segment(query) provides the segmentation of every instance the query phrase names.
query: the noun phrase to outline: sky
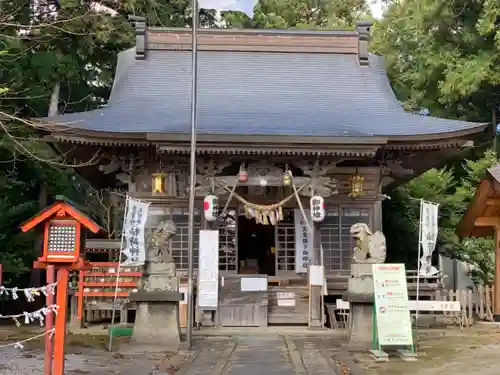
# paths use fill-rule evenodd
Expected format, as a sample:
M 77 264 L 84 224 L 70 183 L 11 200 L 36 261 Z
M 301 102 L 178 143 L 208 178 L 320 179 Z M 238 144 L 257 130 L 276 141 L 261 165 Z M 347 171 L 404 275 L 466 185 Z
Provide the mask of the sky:
M 382 17 L 383 9 L 381 0 L 372 0 L 371 5 L 371 10 L 374 17 L 374 18 L 379 19 Z

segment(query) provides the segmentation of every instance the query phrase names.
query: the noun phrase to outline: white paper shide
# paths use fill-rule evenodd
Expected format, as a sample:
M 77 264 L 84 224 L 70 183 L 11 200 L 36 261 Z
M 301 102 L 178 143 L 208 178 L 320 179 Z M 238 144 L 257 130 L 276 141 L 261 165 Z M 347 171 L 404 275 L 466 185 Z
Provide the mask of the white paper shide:
M 145 227 L 148 216 L 149 204 L 132 198 L 127 198 L 122 235 L 122 246 L 121 253 L 126 257 L 121 263 L 122 266 L 140 266 L 145 264 L 146 254 Z

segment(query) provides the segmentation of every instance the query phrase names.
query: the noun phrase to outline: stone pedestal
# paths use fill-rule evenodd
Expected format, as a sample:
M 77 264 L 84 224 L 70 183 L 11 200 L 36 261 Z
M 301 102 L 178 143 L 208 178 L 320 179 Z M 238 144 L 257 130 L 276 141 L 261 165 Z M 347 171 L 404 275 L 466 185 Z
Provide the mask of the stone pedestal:
M 143 285 L 138 292 L 130 294 L 130 301 L 136 303 L 136 317 L 132 336 L 129 347 L 138 352 L 175 352 L 180 348 L 181 336 L 179 321 L 179 303 L 182 299 L 182 295 L 177 291 L 177 280 L 175 276 L 175 265 L 172 263 L 152 263 L 146 263 L 146 272 L 143 277 Z
M 140 291 L 129 296 L 131 301 L 136 303 L 136 316 L 130 345 L 138 348 L 142 347 L 148 352 L 176 352 L 180 346 L 180 333 L 178 303 L 182 298 L 180 293 L 176 292 L 148 292 Z
M 348 284 L 348 290 L 344 299 L 350 302 L 350 316 L 349 339 L 348 346 L 354 349 L 362 350 L 371 348 L 372 342 L 372 327 L 374 295 L 372 265 L 368 263 L 355 263 L 351 265 L 351 275 Z

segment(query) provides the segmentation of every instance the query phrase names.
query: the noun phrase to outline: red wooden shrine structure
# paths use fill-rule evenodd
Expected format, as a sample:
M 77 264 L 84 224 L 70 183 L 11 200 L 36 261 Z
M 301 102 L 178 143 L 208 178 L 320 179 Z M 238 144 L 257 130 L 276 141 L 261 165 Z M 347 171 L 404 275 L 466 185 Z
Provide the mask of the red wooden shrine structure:
M 103 229 L 88 216 L 79 210 L 66 198 L 58 196 L 55 203 L 40 212 L 21 225 L 21 230 L 25 232 L 37 228 L 43 228 L 43 252 L 33 266 L 47 270 L 47 283 L 53 283 L 55 274 L 57 272 L 56 304 L 59 308 L 55 321 L 54 343 L 50 339 L 50 335 L 46 335 L 45 348 L 45 375 L 64 375 L 64 358 L 68 303 L 70 272 L 79 271 L 87 267 L 82 256 L 82 251 L 85 247 L 86 230 L 96 233 Z M 53 321 L 54 317 L 50 313 L 46 320 L 46 327 L 47 333 L 54 328 Z M 53 296 L 47 296 L 47 305 L 53 305 Z

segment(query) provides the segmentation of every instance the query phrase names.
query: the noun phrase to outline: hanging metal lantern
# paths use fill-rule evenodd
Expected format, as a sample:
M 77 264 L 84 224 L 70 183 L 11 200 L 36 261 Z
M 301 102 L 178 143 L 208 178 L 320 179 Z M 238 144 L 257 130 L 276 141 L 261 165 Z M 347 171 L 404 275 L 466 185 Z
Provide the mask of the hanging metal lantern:
M 215 221 L 217 218 L 219 209 L 218 200 L 217 196 L 213 195 L 207 195 L 204 199 L 204 216 L 206 221 L 211 222 Z
M 357 169 L 355 173 L 352 177 L 351 175 L 350 181 L 351 191 L 348 196 L 355 198 L 363 196 L 367 193 L 364 192 L 364 177 L 359 174 L 358 175 Z
M 165 193 L 165 174 L 160 172 L 159 172 L 157 173 L 152 174 L 152 193 L 153 195 Z
M 320 196 L 316 195 L 311 197 L 310 202 L 310 207 L 311 217 L 314 222 L 320 222 L 324 220 L 325 216 L 325 207 L 324 198 Z
M 292 177 L 290 173 L 286 173 L 283 175 L 282 182 L 283 186 L 287 187 L 292 185 Z

